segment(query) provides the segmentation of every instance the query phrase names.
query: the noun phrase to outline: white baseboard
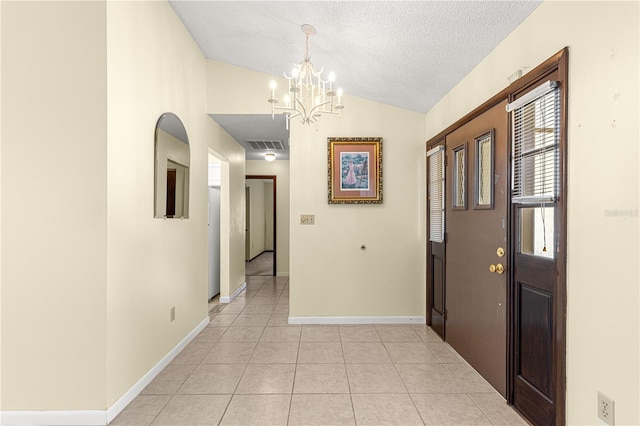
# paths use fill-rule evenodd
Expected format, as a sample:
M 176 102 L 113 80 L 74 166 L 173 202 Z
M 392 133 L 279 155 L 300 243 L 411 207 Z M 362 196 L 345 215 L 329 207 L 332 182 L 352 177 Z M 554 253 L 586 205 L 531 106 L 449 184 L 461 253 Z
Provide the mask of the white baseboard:
M 152 368 L 135 384 L 107 410 L 107 423 L 112 421 L 125 407 L 131 403 L 154 378 L 182 351 L 210 322 L 208 314 L 203 320 L 166 355 Z
M 242 283 L 242 285 L 229 297 L 220 297 L 219 302 L 227 304 L 233 301 L 240 293 L 246 289 L 246 281 Z
M 59 426 L 63 425 L 76 426 L 94 425 L 105 426 L 110 422 L 160 373 L 210 322 L 208 315 L 184 338 L 121 397 L 110 407 L 106 410 L 60 410 L 38 411 L 0 411 L 0 425 L 4 426 L 13 425 L 17 426 L 36 425 Z
M 276 276 L 281 277 L 289 277 L 289 272 L 278 272 L 277 271 Z
M 0 412 L 0 425 L 42 425 L 53 426 L 66 425 L 81 426 L 85 425 L 89 426 L 98 425 L 102 426 L 107 424 L 107 412 L 103 410 L 49 410 L 47 411 L 4 411 Z
M 363 317 L 349 316 L 343 317 L 324 316 L 320 317 L 288 317 L 288 324 L 301 325 L 343 324 L 341 325 L 362 324 L 426 324 L 426 318 L 424 317 L 401 316 L 377 317 Z

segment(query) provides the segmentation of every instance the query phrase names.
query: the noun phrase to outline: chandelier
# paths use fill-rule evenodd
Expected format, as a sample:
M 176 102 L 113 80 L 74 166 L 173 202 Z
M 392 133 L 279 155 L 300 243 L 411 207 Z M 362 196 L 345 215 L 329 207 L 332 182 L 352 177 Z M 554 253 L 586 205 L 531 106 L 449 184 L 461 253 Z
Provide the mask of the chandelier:
M 288 92 L 284 97 L 284 106 L 277 106 L 276 91 L 277 85 L 273 79 L 270 83 L 270 97 L 268 101 L 272 107 L 272 119 L 276 110 L 282 110 L 286 118 L 286 125 L 289 130 L 289 120 L 301 116 L 301 124 L 317 123 L 319 117 L 325 114 L 339 114 L 344 107 L 341 103 L 342 89 L 334 90 L 335 74 L 330 72 L 326 81 L 321 76 L 323 69 L 316 70 L 310 60 L 309 47 L 309 37 L 317 33 L 313 25 L 305 24 L 300 27 L 305 35 L 306 49 L 303 61 L 294 65 L 290 76 L 285 71 L 284 76 L 288 81 Z

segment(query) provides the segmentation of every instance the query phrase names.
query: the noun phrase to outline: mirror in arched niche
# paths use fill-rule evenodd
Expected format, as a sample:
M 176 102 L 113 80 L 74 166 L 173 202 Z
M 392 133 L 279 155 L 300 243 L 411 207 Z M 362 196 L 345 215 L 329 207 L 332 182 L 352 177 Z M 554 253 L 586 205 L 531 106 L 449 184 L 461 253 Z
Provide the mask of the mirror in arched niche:
M 157 123 L 155 133 L 155 173 L 154 218 L 188 218 L 189 196 L 189 182 L 190 148 L 185 127 L 179 118 L 174 113 L 163 113 Z

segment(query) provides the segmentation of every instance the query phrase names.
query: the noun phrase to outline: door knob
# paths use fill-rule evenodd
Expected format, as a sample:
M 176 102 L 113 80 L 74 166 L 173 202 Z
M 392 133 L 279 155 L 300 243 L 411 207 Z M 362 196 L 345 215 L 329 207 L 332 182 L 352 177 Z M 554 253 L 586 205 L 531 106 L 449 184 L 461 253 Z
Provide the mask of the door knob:
M 489 268 L 489 270 L 491 273 L 495 273 L 496 271 L 496 265 L 492 264 L 491 264 Z
M 505 270 L 504 266 L 501 264 L 497 264 L 495 267 L 495 271 L 499 274 L 503 274 Z

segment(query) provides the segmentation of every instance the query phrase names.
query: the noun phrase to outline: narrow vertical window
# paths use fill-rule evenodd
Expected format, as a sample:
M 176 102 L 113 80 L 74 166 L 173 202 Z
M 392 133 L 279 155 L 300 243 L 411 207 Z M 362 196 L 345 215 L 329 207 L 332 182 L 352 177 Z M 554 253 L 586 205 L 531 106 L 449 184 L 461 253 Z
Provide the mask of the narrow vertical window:
M 444 152 L 444 146 L 440 145 L 428 151 L 427 156 L 429 164 L 428 191 L 429 225 L 429 240 L 433 242 L 444 242 L 445 199 L 444 188 L 444 163 L 445 159 Z
M 474 208 L 479 209 L 493 209 L 493 177 L 494 173 L 493 154 L 494 147 L 493 134 L 492 130 L 475 139 L 475 173 Z
M 453 210 L 462 210 L 466 209 L 466 175 L 467 171 L 466 162 L 466 143 L 461 145 L 453 150 L 453 162 L 454 160 L 453 169 Z
M 529 255 L 548 258 L 554 258 L 557 248 L 555 226 L 556 204 L 559 192 L 559 149 L 560 131 L 559 127 L 560 97 L 556 82 L 548 81 L 508 105 L 507 110 L 512 113 L 513 136 L 512 157 L 512 202 L 517 208 L 519 253 Z

